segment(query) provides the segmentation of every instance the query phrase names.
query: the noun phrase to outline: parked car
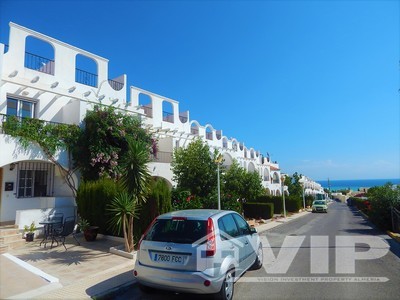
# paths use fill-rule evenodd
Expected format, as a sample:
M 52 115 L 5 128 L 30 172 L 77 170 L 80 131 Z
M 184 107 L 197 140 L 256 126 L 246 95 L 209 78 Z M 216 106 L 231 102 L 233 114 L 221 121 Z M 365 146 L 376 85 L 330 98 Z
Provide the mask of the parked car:
M 146 292 L 152 289 L 163 289 L 177 292 L 201 294 L 214 294 L 221 299 L 232 299 L 234 291 L 234 282 L 246 271 L 251 268 L 260 269 L 263 263 L 263 253 L 262 244 L 256 229 L 250 227 L 246 221 L 238 213 L 230 211 L 198 209 L 196 210 L 185 210 L 172 212 L 158 216 L 152 223 L 139 241 L 134 273 L 142 290 Z
M 312 204 L 312 212 L 323 212 L 327 213 L 328 212 L 328 208 L 327 201 L 325 200 L 314 200 Z

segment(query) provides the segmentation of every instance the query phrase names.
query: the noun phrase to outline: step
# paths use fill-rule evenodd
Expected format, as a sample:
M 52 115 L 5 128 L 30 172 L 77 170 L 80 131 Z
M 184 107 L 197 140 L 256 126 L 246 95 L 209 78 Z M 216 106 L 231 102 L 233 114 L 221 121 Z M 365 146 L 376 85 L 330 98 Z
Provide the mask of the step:
M 18 233 L 17 234 L 2 236 L 0 236 L 0 243 L 5 244 L 7 244 L 16 241 L 23 240 L 23 238 L 22 234 Z
M 13 241 L 6 244 L 2 243 L 0 243 L 0 252 L 3 253 L 7 252 L 11 249 L 14 249 L 24 247 L 26 243 L 25 239 L 21 239 L 19 240 Z
M 8 252 L 9 248 L 9 246 L 4 244 L 0 244 L 0 254 L 2 254 Z
M 11 228 L 1 228 L 0 231 L 0 237 L 2 236 L 13 235 L 17 234 L 21 231 L 19 229 L 14 227 L 9 227 Z

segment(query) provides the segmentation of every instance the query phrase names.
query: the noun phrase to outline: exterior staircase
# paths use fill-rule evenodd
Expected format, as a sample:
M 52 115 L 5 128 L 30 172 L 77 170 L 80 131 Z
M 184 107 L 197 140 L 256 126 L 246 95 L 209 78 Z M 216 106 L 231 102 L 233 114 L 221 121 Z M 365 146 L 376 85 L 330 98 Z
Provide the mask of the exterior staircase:
M 0 254 L 5 253 L 9 251 L 9 249 L 17 248 L 22 246 L 26 243 L 24 239 L 22 239 L 22 235 L 19 230 L 17 225 L 10 225 L 6 226 L 0 226 Z

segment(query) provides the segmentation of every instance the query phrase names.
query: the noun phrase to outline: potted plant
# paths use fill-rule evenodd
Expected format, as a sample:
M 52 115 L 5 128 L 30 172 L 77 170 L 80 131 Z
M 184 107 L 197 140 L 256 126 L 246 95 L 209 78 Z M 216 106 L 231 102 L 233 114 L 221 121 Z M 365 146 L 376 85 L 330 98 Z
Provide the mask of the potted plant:
M 25 238 L 27 242 L 31 242 L 33 241 L 35 232 L 37 228 L 36 229 L 35 223 L 33 220 L 31 224 L 29 225 L 31 226 L 26 225 L 24 226 Z
M 84 234 L 85 240 L 88 241 L 95 241 L 97 236 L 99 227 L 97 226 L 91 226 L 89 222 L 86 219 L 82 218 L 78 224 L 80 231 L 82 231 Z

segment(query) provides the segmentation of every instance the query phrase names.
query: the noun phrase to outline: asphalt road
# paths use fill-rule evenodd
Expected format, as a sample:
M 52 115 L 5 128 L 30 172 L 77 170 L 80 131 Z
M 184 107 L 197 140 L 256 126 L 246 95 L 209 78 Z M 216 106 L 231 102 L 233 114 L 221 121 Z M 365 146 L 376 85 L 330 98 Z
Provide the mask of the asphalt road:
M 376 229 L 356 211 L 344 204 L 335 202 L 330 205 L 328 214 L 310 214 L 269 230 L 260 234 L 263 240 L 264 254 L 264 267 L 256 271 L 249 271 L 243 275 L 235 285 L 234 299 L 400 299 L 400 244 L 392 240 L 385 234 Z M 136 285 L 115 299 L 205 299 L 200 296 L 159 292 L 151 294 L 142 294 Z

